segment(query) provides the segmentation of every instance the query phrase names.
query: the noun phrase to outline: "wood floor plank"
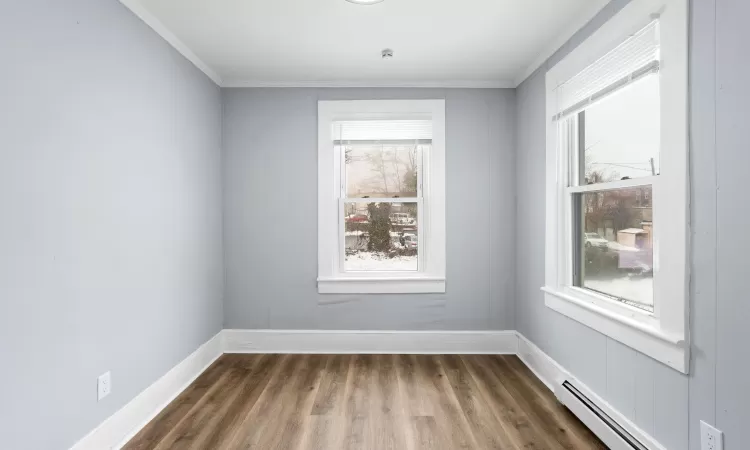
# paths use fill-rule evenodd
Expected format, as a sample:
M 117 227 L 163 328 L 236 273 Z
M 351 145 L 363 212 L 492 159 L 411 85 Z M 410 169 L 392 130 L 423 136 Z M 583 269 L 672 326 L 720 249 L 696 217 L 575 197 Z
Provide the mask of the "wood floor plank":
M 204 442 L 204 448 L 210 449 L 223 448 L 228 446 L 237 427 L 253 408 L 275 371 L 279 367 L 280 355 L 260 355 L 248 372 L 239 390 L 221 414 L 217 414 L 217 420 L 221 421 L 221 426 L 216 426 L 209 430 Z
M 467 422 L 461 411 L 456 398 L 450 386 L 447 382 L 446 377 L 435 356 L 429 355 L 417 355 L 417 372 L 421 385 L 426 387 L 426 392 L 434 410 L 434 417 L 440 432 L 441 442 L 447 443 L 452 449 L 463 449 L 478 448 Z
M 517 450 L 606 449 L 601 442 L 561 405 L 539 380 L 514 356 L 364 355 L 223 355 L 126 445 L 125 450 L 203 449 L 230 450 L 268 449 L 291 450 L 426 450 L 489 449 Z
M 426 394 L 426 387 L 421 384 L 417 376 L 416 359 L 416 355 L 396 355 L 397 375 L 399 386 L 400 397 L 402 401 L 402 407 L 406 414 L 411 417 L 432 416 L 434 412 Z
M 369 403 L 372 399 L 373 383 L 372 376 L 374 369 L 374 355 L 355 355 L 350 366 L 350 375 L 347 380 L 346 387 L 346 405 L 345 414 L 348 420 L 348 424 L 343 442 L 343 449 L 366 449 L 368 440 L 372 438 L 370 431 L 371 425 L 371 419 Z
M 289 384 L 284 389 L 281 400 L 282 404 L 282 410 L 280 415 L 274 418 L 275 423 L 283 424 L 283 430 L 279 433 L 268 433 L 269 439 L 261 439 L 259 448 L 277 449 L 294 449 L 299 447 L 304 441 L 305 436 L 303 426 L 306 418 L 310 416 L 317 389 L 328 357 L 323 355 L 305 355 L 303 363 Z
M 591 448 L 587 443 L 574 433 L 570 433 L 564 425 L 557 402 L 539 395 L 522 375 L 508 362 L 512 357 L 495 357 L 490 359 L 490 363 L 500 379 L 519 403 L 549 436 L 553 436 L 562 447 L 567 450 Z
M 546 385 L 534 375 L 528 367 L 517 357 L 507 357 L 503 360 L 515 370 L 518 376 L 517 379 L 523 382 L 532 389 L 537 402 L 541 402 L 547 405 L 548 408 L 558 413 L 559 421 L 559 426 L 564 428 L 577 437 L 577 439 L 585 445 L 592 443 L 594 444 L 593 448 L 606 450 L 606 447 L 602 445 L 589 429 L 585 427 L 571 427 L 565 428 L 565 424 L 574 417 L 570 411 L 558 402 L 554 396 L 547 395 L 549 391 Z
M 374 448 L 386 450 L 404 450 L 409 448 L 408 442 L 409 438 L 407 431 L 402 425 L 406 419 L 400 399 L 396 368 L 392 355 L 375 355 L 375 370 L 371 375 L 373 379 L 373 386 L 370 404 L 370 442 L 367 448 Z
M 488 400 L 489 404 L 499 423 L 508 434 L 516 446 L 523 449 L 546 450 L 559 448 L 555 441 L 540 430 L 501 382 L 488 364 L 489 356 L 462 356 L 462 360 L 470 373 L 475 380 L 480 391 Z
M 257 449 L 296 448 L 303 438 L 302 417 L 310 412 L 315 393 L 315 389 L 322 371 L 324 357 L 317 355 L 302 355 L 298 356 L 287 356 L 283 367 L 277 378 L 270 382 L 260 401 L 262 407 L 252 411 L 246 418 L 239 433 L 245 435 L 239 448 Z
M 307 419 L 305 436 L 299 447 L 300 450 L 322 450 L 339 449 L 343 447 L 344 432 L 346 425 L 346 418 L 342 415 L 326 414 L 328 415 L 310 415 Z
M 433 416 L 416 416 L 411 418 L 410 423 L 411 427 L 414 431 L 415 441 L 413 447 L 416 450 L 450 450 L 445 442 L 441 441 L 438 426 Z
M 489 406 L 479 391 L 479 389 L 458 355 L 448 355 L 440 358 L 440 362 L 451 385 L 463 413 L 468 423 L 475 440 L 480 447 L 486 449 L 498 449 L 509 450 L 518 449 L 502 426 L 498 427 L 497 421 Z
M 186 416 L 160 441 L 155 450 L 200 448 L 200 443 L 202 439 L 202 433 L 212 426 L 212 422 L 215 415 L 230 397 L 234 394 L 235 390 L 240 384 L 247 369 L 228 367 L 225 372 L 194 406 L 190 410 Z
M 349 370 L 352 359 L 352 355 L 331 355 L 328 359 L 325 371 L 321 379 L 319 388 L 317 392 L 311 414 L 314 415 L 326 415 L 337 414 L 342 415 L 344 406 L 344 391 L 349 373 Z
M 186 389 L 151 421 L 124 446 L 123 450 L 140 450 L 153 449 L 163 439 L 167 432 L 175 427 L 188 413 L 192 408 L 216 382 L 228 366 L 224 355 L 218 359 Z
M 400 401 L 398 382 L 398 375 L 396 369 L 396 364 L 392 355 L 374 355 L 376 370 L 374 374 L 375 388 L 375 393 L 372 403 L 374 414 L 402 414 L 402 407 Z
M 236 428 L 226 447 L 233 449 L 260 449 L 258 442 L 268 433 L 278 432 L 278 421 L 276 420 L 282 409 L 283 388 L 290 380 L 297 369 L 297 366 L 305 362 L 304 358 L 290 355 L 283 355 L 280 360 L 278 369 L 261 394 L 256 403 Z

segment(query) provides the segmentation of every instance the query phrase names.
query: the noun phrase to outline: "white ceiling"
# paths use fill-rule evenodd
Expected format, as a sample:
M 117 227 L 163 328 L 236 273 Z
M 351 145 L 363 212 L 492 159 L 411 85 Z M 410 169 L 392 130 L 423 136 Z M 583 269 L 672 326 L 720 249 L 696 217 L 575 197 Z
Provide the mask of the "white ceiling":
M 121 0 L 189 59 L 222 86 L 445 86 L 468 87 L 514 87 L 603 6 L 608 0 L 386 0 L 376 5 L 356 5 L 343 0 Z M 382 61 L 380 52 L 385 48 L 394 49 L 394 59 Z

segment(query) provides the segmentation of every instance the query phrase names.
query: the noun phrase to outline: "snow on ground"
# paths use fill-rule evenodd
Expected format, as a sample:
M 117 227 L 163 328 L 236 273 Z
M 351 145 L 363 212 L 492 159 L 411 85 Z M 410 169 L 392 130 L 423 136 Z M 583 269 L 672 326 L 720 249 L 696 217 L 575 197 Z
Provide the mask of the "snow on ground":
M 354 270 L 352 271 L 365 270 L 394 271 L 414 271 L 418 270 L 418 262 L 417 255 L 405 256 L 396 256 L 390 259 L 386 254 L 375 252 L 359 252 L 353 255 L 346 255 L 344 266 L 346 270 Z
M 632 306 L 637 306 L 643 309 L 653 310 L 653 278 L 648 276 L 618 276 L 620 277 L 600 278 L 587 277 L 584 281 L 584 287 L 631 301 L 638 304 Z

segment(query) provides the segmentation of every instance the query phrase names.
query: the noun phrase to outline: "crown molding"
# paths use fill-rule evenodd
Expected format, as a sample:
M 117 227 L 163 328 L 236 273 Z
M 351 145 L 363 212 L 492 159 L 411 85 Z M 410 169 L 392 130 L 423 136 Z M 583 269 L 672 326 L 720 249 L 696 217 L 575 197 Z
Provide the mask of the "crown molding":
M 222 79 L 210 66 L 203 61 L 184 43 L 171 32 L 162 22 L 146 9 L 139 0 L 118 0 L 127 8 L 151 28 L 181 54 L 212 80 L 217 86 L 222 86 Z
M 570 25 L 560 34 L 536 57 L 532 63 L 519 73 L 516 77 L 512 87 L 517 87 L 531 75 L 540 67 L 556 52 L 566 43 L 582 28 L 589 22 L 608 4 L 610 0 L 591 0 L 591 2 L 587 5 Z
M 227 79 L 220 86 L 228 88 L 278 88 L 515 88 L 514 82 L 509 80 L 449 80 L 445 81 L 425 80 L 411 80 L 407 81 L 397 80 L 392 81 L 384 80 L 338 81 L 307 81 L 301 80 L 283 81 Z

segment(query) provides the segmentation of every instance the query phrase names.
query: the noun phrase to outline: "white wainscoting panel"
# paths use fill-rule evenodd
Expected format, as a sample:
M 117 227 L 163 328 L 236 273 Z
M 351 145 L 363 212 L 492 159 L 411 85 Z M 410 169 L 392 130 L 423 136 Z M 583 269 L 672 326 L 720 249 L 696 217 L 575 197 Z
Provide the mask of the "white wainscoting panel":
M 608 415 L 632 435 L 651 450 L 665 450 L 667 449 L 647 433 L 637 426 L 623 414 L 612 406 L 574 376 L 520 333 L 518 333 L 518 356 L 541 381 L 555 394 L 557 390 L 556 387 L 566 380 L 570 381 L 578 390 L 591 400 Z M 595 433 L 597 430 L 592 429 Z

